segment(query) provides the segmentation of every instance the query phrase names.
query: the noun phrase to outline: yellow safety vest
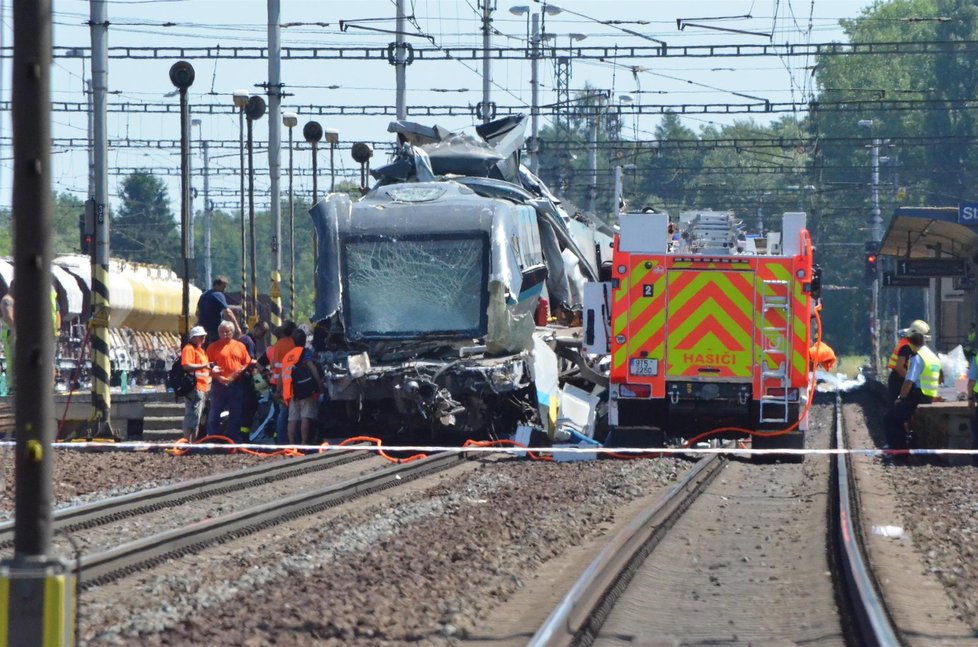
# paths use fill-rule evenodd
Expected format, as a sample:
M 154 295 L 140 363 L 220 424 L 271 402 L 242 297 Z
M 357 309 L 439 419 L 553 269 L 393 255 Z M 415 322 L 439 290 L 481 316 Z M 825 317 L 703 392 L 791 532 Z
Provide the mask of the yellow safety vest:
M 939 359 L 927 346 L 922 346 L 917 351 L 918 356 L 920 356 L 924 363 L 924 367 L 920 377 L 920 389 L 923 394 L 930 397 L 936 397 L 940 381 L 941 364 Z

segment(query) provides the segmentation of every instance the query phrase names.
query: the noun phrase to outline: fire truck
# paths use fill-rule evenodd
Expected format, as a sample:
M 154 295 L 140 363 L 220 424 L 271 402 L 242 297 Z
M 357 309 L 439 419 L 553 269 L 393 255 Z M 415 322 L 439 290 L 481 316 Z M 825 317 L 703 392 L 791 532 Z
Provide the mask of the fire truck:
M 719 437 L 753 437 L 754 448 L 802 448 L 807 421 L 805 416 L 809 382 L 808 350 L 810 346 L 813 297 L 817 299 L 820 279 L 812 260 L 812 248 L 804 213 L 784 213 L 781 231 L 748 237 L 732 212 L 696 211 L 682 214 L 676 223 L 663 213 L 623 214 L 614 240 L 610 280 L 588 285 L 585 297 L 585 350 L 610 354 L 608 414 L 609 442 L 620 445 L 623 440 L 670 444 L 707 435 Z

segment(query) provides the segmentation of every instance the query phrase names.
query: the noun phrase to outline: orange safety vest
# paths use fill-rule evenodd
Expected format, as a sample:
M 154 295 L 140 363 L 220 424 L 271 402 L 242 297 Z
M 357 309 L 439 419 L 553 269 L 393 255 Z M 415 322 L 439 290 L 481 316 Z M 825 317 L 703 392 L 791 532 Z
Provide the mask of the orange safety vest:
M 284 337 L 276 342 L 272 348 L 270 368 L 270 377 L 269 381 L 272 386 L 277 385 L 281 379 L 282 374 L 284 357 L 296 346 L 291 337 Z
M 896 369 L 898 359 L 901 349 L 909 344 L 908 338 L 904 337 L 899 340 L 889 359 L 888 365 L 888 369 L 892 371 Z
M 290 402 L 293 396 L 292 375 L 293 368 L 298 362 L 304 349 L 303 347 L 295 347 L 286 353 L 282 360 L 281 366 L 282 390 L 283 399 L 286 403 Z

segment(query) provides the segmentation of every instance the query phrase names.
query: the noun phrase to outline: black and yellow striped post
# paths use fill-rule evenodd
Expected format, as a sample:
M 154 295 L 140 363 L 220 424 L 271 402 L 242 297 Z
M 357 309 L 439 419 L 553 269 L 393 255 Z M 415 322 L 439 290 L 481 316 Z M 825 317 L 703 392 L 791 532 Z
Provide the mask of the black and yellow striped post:
M 106 220 L 104 204 L 95 204 L 96 244 L 91 266 L 91 317 L 88 324 L 91 342 L 92 390 L 93 420 L 91 432 L 92 437 L 110 438 L 114 436 L 111 426 L 110 414 L 111 406 L 110 379 L 111 375 L 109 323 L 110 304 L 109 285 L 108 242 L 102 238 L 108 236 L 108 226 Z
M 281 275 L 279 270 L 273 270 L 271 273 L 270 296 L 271 305 L 270 312 L 270 327 L 273 331 L 280 326 L 282 322 L 281 284 Z
M 24 645 L 40 645 L 58 647 L 73 645 L 75 636 L 76 609 L 75 578 L 68 564 L 58 559 L 37 564 L 26 564 L 21 569 L 15 564 L 6 564 L 0 567 L 0 647 Z M 10 617 L 13 609 L 17 617 Z

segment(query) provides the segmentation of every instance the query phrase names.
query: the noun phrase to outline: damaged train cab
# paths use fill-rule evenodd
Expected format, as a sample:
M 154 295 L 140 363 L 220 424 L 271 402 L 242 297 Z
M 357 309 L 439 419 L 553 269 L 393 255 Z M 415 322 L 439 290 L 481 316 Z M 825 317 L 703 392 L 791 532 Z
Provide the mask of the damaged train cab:
M 391 124 L 404 145 L 392 164 L 372 172 L 380 182 L 356 203 L 344 194 L 332 194 L 310 211 L 319 239 L 314 343 L 330 388 L 322 420 L 329 434 L 412 432 L 460 437 L 509 436 L 519 423 L 552 430 L 560 379 L 558 358 L 552 347 L 558 331 L 579 319 L 584 282 L 596 280 L 602 247 L 610 253 L 610 237 L 591 224 L 570 221 L 540 182 L 514 160 L 523 137 L 509 136 L 504 143 L 509 152 L 490 141 L 400 122 Z M 538 326 L 537 313 L 541 298 L 547 298 L 557 314 L 549 326 Z M 522 118 L 507 118 L 505 131 L 522 130 Z

